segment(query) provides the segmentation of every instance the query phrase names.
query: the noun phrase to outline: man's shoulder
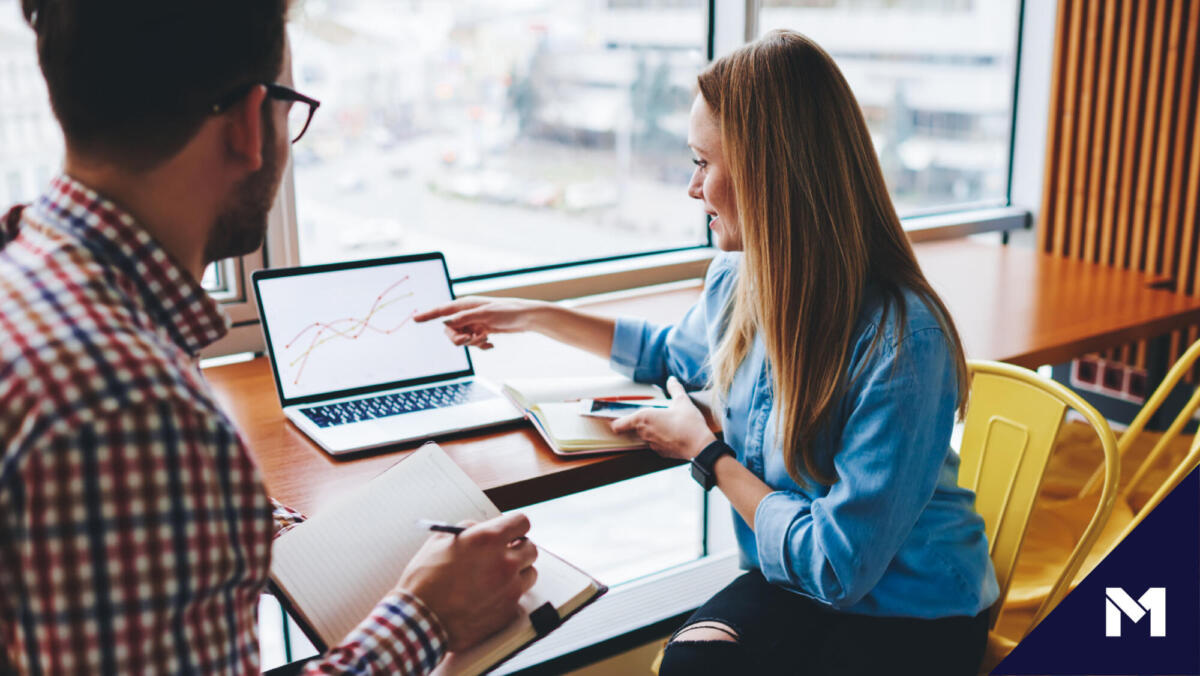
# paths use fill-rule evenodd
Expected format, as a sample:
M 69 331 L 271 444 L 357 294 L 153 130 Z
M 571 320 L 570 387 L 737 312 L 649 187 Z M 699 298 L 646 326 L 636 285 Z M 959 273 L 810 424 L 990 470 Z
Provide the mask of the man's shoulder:
M 6 404 L 0 412 L 0 428 L 29 424 L 31 415 L 45 423 L 52 419 L 65 424 L 81 424 L 150 402 L 177 403 L 201 409 L 214 409 L 201 378 L 188 357 L 154 327 L 119 290 L 108 285 L 102 274 L 55 280 L 52 275 L 26 273 L 0 261 L 0 279 L 7 288 L 0 305 L 0 401 Z

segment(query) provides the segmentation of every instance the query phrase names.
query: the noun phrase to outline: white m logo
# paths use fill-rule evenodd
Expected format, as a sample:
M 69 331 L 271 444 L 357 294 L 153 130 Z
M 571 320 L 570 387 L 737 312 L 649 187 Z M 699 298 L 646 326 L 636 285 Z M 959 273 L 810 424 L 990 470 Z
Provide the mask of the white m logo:
M 1106 637 L 1121 637 L 1121 614 L 1128 616 L 1135 624 L 1148 614 L 1150 618 L 1150 637 L 1166 637 L 1166 606 L 1165 587 L 1151 587 L 1135 602 L 1121 587 L 1106 587 Z

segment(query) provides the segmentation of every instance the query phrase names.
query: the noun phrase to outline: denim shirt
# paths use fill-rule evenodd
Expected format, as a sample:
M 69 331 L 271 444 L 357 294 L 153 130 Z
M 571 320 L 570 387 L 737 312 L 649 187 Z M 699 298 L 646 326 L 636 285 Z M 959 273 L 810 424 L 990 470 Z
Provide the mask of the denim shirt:
M 754 531 L 734 512 L 736 536 L 744 568 L 759 568 L 768 581 L 840 610 L 867 615 L 927 618 L 975 615 L 996 601 L 998 589 L 981 518 L 974 510 L 974 494 L 957 486 L 958 456 L 949 446 L 958 393 L 952 355 L 936 317 L 918 296 L 906 293 L 907 321 L 899 328 L 894 310 L 889 312 L 884 326 L 881 300 L 868 294 L 852 338 L 848 374 L 858 373 L 832 411 L 827 425 L 815 436 L 816 457 L 836 469 L 839 480 L 830 487 L 811 480 L 799 485 L 788 475 L 776 433 L 773 390 L 763 343 L 758 338 L 736 374 L 720 415 L 725 441 L 736 451 L 738 460 L 774 490 L 757 505 Z M 639 319 L 618 319 L 611 353 L 612 368 L 641 382 L 662 383 L 673 374 L 691 390 L 710 386 L 709 358 L 720 341 L 724 309 L 735 286 L 741 254 L 723 254 L 710 265 L 702 297 L 676 326 L 656 326 Z M 880 329 L 884 337 L 868 357 L 868 347 Z M 903 328 L 903 338 L 897 350 L 896 332 Z

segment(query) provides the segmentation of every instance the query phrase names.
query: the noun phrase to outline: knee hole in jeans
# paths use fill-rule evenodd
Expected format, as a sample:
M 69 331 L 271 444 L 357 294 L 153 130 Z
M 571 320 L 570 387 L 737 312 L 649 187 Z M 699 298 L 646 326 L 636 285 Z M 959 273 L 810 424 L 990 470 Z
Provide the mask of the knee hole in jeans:
M 689 625 L 677 631 L 670 639 L 670 643 L 683 642 L 724 642 L 739 643 L 739 636 L 736 631 L 724 623 L 706 620 L 702 620 Z

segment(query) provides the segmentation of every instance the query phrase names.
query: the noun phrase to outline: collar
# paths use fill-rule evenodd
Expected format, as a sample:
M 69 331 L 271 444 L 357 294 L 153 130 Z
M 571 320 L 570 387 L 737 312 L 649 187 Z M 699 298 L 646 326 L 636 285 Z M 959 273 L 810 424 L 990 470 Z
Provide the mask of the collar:
M 47 190 L 31 208 L 34 218 L 77 240 L 101 263 L 116 268 L 117 274 L 126 278 L 137 291 L 134 301 L 151 316 L 158 327 L 164 329 L 178 346 L 195 357 L 201 349 L 228 333 L 228 319 L 219 306 L 190 274 L 175 262 L 159 244 L 128 213 L 106 198 L 63 173 L 54 179 Z

